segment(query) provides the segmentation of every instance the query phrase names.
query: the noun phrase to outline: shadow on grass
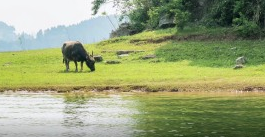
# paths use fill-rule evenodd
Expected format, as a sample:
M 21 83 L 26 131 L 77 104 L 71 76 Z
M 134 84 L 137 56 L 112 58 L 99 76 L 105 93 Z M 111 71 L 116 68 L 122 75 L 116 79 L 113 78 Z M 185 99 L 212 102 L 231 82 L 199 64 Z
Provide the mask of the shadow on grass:
M 93 72 L 88 70 L 86 71 L 80 71 L 76 72 L 75 70 L 65 71 L 67 70 L 61 70 L 57 73 L 62 73 L 69 74 L 78 73 L 76 74 L 81 73 L 93 73 Z

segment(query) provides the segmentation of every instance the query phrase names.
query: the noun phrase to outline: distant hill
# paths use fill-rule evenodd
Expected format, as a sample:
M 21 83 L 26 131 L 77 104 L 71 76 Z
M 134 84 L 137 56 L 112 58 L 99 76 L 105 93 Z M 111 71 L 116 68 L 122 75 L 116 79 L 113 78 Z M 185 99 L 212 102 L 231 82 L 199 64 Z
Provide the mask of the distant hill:
M 15 28 L 5 23 L 0 21 L 0 51 L 14 51 L 25 50 L 38 49 L 49 48 L 60 47 L 64 41 L 73 40 L 77 40 L 83 43 L 93 43 L 101 41 L 109 38 L 111 31 L 118 27 L 118 17 L 113 15 L 108 18 L 105 16 L 98 17 L 80 22 L 80 23 L 68 26 L 61 25 L 44 30 L 39 30 L 39 32 L 34 36 L 25 33 L 19 34 L 15 34 Z

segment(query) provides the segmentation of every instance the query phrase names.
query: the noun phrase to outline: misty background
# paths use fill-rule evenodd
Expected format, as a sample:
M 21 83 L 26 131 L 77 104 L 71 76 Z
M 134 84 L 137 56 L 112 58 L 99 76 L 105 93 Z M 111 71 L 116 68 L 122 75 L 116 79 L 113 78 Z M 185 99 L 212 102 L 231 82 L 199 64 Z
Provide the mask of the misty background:
M 25 33 L 24 32 L 19 34 L 15 33 L 15 28 L 9 25 L 4 22 L 0 21 L 0 52 L 7 51 L 12 51 L 31 50 L 35 49 L 54 48 L 62 46 L 63 42 L 71 40 L 77 40 L 85 44 L 89 44 L 97 42 L 108 39 L 112 30 L 115 30 L 119 25 L 119 17 L 113 15 L 108 16 L 102 16 L 83 21 L 79 23 L 68 26 L 63 25 L 59 25 L 48 29 L 43 30 L 39 30 L 36 35 L 33 35 Z

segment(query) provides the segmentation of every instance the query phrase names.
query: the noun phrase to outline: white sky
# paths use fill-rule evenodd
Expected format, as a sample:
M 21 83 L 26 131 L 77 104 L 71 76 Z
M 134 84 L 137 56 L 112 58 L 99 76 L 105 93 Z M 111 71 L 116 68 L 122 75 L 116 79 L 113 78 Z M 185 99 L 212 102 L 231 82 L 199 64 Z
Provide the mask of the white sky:
M 25 32 L 29 34 L 35 34 L 41 29 L 46 29 L 54 26 L 61 25 L 69 25 L 78 23 L 84 20 L 92 18 L 92 13 L 91 9 L 93 4 L 91 4 L 92 0 L 0 0 L 0 20 L 10 25 L 15 27 L 17 33 Z M 104 10 L 109 14 L 115 14 L 116 12 L 112 5 L 108 4 L 100 8 L 100 12 L 97 14 L 100 15 Z

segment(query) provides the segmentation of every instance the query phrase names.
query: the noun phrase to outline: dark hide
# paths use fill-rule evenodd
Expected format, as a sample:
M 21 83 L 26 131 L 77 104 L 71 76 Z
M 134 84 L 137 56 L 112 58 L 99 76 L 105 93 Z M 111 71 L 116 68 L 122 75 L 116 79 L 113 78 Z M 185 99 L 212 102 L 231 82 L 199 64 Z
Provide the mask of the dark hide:
M 66 67 L 66 71 L 69 71 L 69 63 L 70 61 L 74 61 L 76 68 L 76 72 L 78 71 L 77 64 L 77 62 L 81 62 L 81 72 L 83 69 L 83 62 L 85 61 L 87 66 L 89 67 L 91 71 L 95 71 L 95 61 L 93 57 L 93 51 L 91 56 L 90 56 L 84 48 L 82 44 L 78 41 L 68 41 L 70 42 L 65 42 L 62 47 L 63 61 L 64 62 Z

